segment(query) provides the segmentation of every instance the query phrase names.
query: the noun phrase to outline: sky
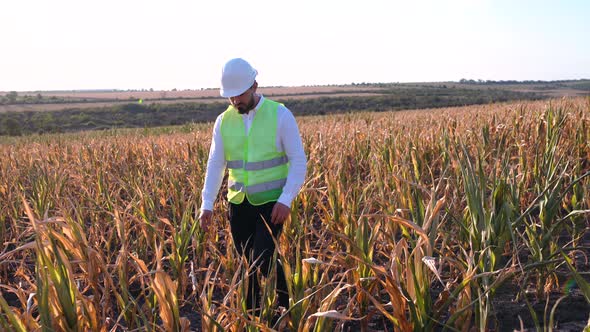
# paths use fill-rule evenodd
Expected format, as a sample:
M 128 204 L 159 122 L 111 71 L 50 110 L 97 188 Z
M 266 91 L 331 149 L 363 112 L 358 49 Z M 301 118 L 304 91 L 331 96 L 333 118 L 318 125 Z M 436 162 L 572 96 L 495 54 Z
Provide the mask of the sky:
M 136 0 L 5 0 L 0 3 L 0 91 L 74 90 L 83 89 L 153 89 L 157 90 L 219 88 L 222 65 L 231 58 L 243 57 L 257 69 L 259 86 L 289 86 L 389 82 L 435 82 L 465 79 L 502 80 L 555 80 L 590 78 L 590 0 L 374 0 L 222 1 L 170 0 L 166 1 Z

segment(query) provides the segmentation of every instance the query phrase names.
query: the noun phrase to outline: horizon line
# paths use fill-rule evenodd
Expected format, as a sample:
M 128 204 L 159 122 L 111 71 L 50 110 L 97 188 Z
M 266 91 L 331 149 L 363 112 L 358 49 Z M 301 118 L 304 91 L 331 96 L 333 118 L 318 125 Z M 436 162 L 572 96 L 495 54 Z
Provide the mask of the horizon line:
M 259 86 L 259 88 L 285 88 L 308 87 L 338 87 L 349 86 L 368 85 L 423 84 L 447 83 L 464 84 L 496 84 L 501 83 L 505 84 L 518 83 L 522 84 L 541 83 L 558 83 L 582 81 L 590 81 L 590 78 L 569 79 L 549 80 L 492 80 L 470 79 L 463 78 L 457 81 L 425 81 L 403 82 L 355 82 L 339 84 L 321 84 L 299 85 L 279 85 Z M 71 89 L 47 89 L 25 90 L 0 90 L 0 93 L 6 93 L 15 92 L 19 93 L 62 92 L 147 92 L 151 91 L 155 92 L 166 91 L 194 91 L 219 90 L 219 87 L 203 87 L 201 88 L 179 88 L 165 89 L 143 88 L 93 88 Z

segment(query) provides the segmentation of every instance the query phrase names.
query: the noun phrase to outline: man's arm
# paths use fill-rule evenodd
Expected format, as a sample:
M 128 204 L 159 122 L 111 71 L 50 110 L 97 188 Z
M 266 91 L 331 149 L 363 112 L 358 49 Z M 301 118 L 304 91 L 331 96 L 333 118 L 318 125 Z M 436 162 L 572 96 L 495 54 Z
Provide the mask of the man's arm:
M 223 141 L 220 132 L 221 120 L 222 116 L 220 115 L 216 120 L 214 127 L 207 165 L 205 179 L 202 194 L 202 203 L 199 218 L 202 227 L 206 232 L 211 222 L 214 203 L 222 183 L 226 162 L 223 149 Z
M 295 119 L 292 113 L 286 108 L 279 106 L 281 111 L 277 131 L 280 143 L 289 160 L 289 167 L 287 180 L 282 193 L 273 209 L 271 222 L 276 223 L 282 223 L 288 216 L 290 212 L 291 203 L 298 193 L 304 182 L 306 173 L 307 161 L 303 147 L 300 133 Z

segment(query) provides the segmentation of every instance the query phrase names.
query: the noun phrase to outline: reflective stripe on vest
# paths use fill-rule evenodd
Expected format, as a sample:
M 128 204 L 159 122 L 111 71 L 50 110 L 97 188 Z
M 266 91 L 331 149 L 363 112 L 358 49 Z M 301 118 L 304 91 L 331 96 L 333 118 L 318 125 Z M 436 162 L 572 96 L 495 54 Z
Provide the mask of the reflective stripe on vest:
M 271 181 L 245 187 L 243 183 L 239 182 L 229 181 L 228 179 L 228 188 L 237 191 L 242 191 L 248 194 L 253 194 L 268 191 L 270 190 L 283 188 L 286 183 L 286 179 L 278 179 L 280 180 Z
M 270 168 L 284 164 L 288 164 L 288 160 L 287 156 L 282 156 L 274 159 L 255 162 L 247 162 L 244 166 L 244 161 L 242 160 L 227 161 L 227 167 L 231 169 L 238 169 L 243 168 L 248 171 L 255 170 L 260 170 Z

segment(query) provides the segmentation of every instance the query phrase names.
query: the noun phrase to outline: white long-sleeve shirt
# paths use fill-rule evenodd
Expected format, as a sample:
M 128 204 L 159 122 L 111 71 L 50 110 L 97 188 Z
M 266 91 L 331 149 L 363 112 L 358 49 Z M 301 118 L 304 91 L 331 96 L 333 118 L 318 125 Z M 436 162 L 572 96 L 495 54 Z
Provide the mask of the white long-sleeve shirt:
M 292 113 L 284 105 L 279 105 L 277 112 L 277 128 L 276 145 L 278 151 L 284 151 L 288 158 L 289 162 L 289 166 L 287 179 L 281 195 L 278 199 L 278 202 L 290 207 L 293 200 L 300 190 L 305 178 L 307 160 L 304 152 L 300 134 L 296 121 Z M 223 142 L 221 131 L 222 114 L 217 117 L 214 125 L 213 134 L 209 155 L 204 186 L 202 193 L 202 201 L 201 210 L 213 210 L 214 203 L 222 183 L 226 165 Z M 247 114 L 242 114 L 243 119 L 246 130 L 246 135 L 248 134 L 256 112 L 265 100 L 262 94 L 258 103 L 255 108 Z

